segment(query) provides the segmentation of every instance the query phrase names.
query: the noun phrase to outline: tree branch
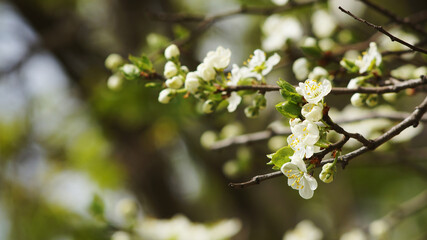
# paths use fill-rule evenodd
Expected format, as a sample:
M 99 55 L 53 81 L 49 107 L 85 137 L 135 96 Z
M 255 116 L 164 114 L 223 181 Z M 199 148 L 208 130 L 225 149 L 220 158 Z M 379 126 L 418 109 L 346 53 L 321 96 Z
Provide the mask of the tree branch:
M 359 0 L 362 2 L 366 5 L 370 7 L 380 13 L 386 16 L 394 22 L 395 22 L 408 27 L 424 35 L 425 37 L 427 34 L 427 32 L 422 28 L 416 24 L 412 23 L 408 18 L 401 18 L 395 14 L 384 8 L 368 0 Z
M 344 9 L 340 6 L 339 9 L 343 12 L 357 20 L 373 28 L 389 37 L 391 40 L 392 41 L 396 41 L 402 44 L 415 51 L 421 52 L 422 53 L 427 54 L 427 50 L 417 47 L 393 35 L 387 31 L 381 26 L 373 24 L 364 19 L 358 17 L 354 15 L 349 11 Z
M 283 175 L 281 171 L 277 171 L 271 173 L 260 175 L 255 176 L 250 180 L 246 182 L 238 183 L 229 183 L 229 186 L 232 188 L 244 188 L 250 186 L 259 184 L 263 181 L 277 177 L 281 176 Z
M 419 123 L 427 109 L 427 96 L 420 105 L 416 107 L 414 111 L 407 117 L 401 122 L 393 127 L 385 133 L 376 139 L 371 142 L 371 147 L 363 146 L 360 148 L 347 154 L 340 156 L 338 160 L 341 162 L 343 169 L 347 165 L 350 160 L 364 153 L 375 149 L 389 140 L 400 133 L 407 128 L 411 126 L 416 127 Z M 272 178 L 277 177 L 282 175 L 281 171 L 274 172 L 262 175 L 258 175 L 254 177 L 250 180 L 246 182 L 240 183 L 230 183 L 231 188 L 237 187 L 242 188 L 253 185 L 258 184 L 262 181 Z M 335 159 L 329 159 L 321 162 L 318 167 L 322 166 L 327 163 L 333 162 Z
M 427 84 L 427 76 L 421 76 L 420 79 L 413 79 L 402 82 L 398 84 L 384 86 L 378 87 L 360 87 L 352 89 L 341 87 L 336 87 L 332 88 L 331 93 L 336 95 L 345 94 L 363 93 L 380 94 L 392 92 L 398 92 L 404 89 L 410 88 L 414 88 L 421 85 Z M 230 92 L 244 90 L 256 90 L 264 92 L 273 91 L 278 91 L 281 89 L 279 86 L 271 85 L 240 85 L 236 86 L 230 86 L 218 90 L 220 93 L 221 91 Z

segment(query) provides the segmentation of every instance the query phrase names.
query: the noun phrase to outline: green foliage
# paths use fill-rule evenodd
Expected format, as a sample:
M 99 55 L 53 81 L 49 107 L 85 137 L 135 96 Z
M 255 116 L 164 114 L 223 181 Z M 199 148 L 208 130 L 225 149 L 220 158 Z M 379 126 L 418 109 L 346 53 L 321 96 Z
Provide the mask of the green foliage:
M 129 60 L 142 71 L 147 73 L 151 73 L 155 72 L 153 65 L 149 58 L 147 56 L 143 55 L 141 57 L 137 57 L 130 55 L 129 56 Z
M 281 86 L 281 88 L 280 92 L 284 99 L 285 99 L 288 101 L 290 101 L 296 103 L 301 103 L 302 101 L 302 96 L 297 93 L 295 87 L 286 81 L 282 79 L 280 79 L 277 83 L 280 88 Z
M 104 218 L 105 206 L 104 202 L 101 197 L 97 194 L 94 194 L 93 198 L 89 206 L 89 211 L 91 215 L 100 220 L 103 220 Z
M 266 156 L 272 160 L 266 164 L 271 165 L 273 165 L 272 169 L 275 170 L 280 170 L 280 169 L 284 163 L 290 162 L 290 155 L 291 157 L 294 153 L 294 149 L 293 151 L 292 148 L 288 146 L 285 146 L 274 153 Z
M 284 116 L 288 118 L 297 118 L 300 116 L 301 110 L 301 106 L 298 104 L 294 102 L 290 101 L 285 101 L 279 103 L 275 106 L 278 112 L 279 112 Z

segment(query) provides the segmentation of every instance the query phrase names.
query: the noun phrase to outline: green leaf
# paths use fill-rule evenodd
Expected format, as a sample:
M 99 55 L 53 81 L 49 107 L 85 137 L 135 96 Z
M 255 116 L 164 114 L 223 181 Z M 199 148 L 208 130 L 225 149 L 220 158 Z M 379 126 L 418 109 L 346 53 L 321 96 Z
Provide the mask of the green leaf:
M 262 94 L 258 94 L 257 96 L 256 94 L 254 101 L 254 105 L 259 108 L 262 109 L 266 107 L 266 99 L 264 95 Z
M 91 215 L 101 220 L 104 219 L 105 204 L 104 203 L 102 199 L 98 194 L 94 194 L 93 198 L 89 206 L 89 211 Z
M 153 65 L 152 63 L 147 56 L 143 55 L 141 57 L 137 57 L 130 55 L 129 56 L 129 60 L 142 71 L 150 73 L 154 72 Z
M 283 97 L 288 101 L 295 102 L 293 103 L 298 103 L 302 102 L 302 96 L 297 93 L 295 87 L 286 81 L 282 79 L 280 79 L 277 83 L 281 88 L 280 92 Z
M 359 67 L 355 65 L 355 63 L 354 62 L 349 60 L 345 58 L 344 58 L 340 61 L 340 65 L 345 68 L 348 72 L 353 73 L 357 73 L 359 71 Z
M 294 150 L 292 150 L 292 148 L 288 146 L 285 146 L 277 151 L 273 154 L 267 155 L 267 157 L 271 157 L 271 161 L 266 164 L 269 165 L 275 165 L 271 168 L 274 170 L 280 170 L 280 169 L 282 166 L 284 164 L 291 161 L 290 156 L 292 156 L 294 154 Z
M 301 107 L 297 103 L 290 101 L 284 101 L 286 102 L 281 102 L 276 105 L 276 107 L 277 111 L 281 113 L 284 116 L 288 118 L 296 118 L 300 116 L 301 111 Z

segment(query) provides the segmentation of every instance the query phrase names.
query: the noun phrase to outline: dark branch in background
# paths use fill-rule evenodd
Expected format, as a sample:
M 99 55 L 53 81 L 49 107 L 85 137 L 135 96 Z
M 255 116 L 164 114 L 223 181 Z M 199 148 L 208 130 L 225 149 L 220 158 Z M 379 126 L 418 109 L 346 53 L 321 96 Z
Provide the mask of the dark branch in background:
M 229 183 L 229 186 L 232 188 L 243 188 L 254 185 L 260 184 L 260 182 L 273 178 L 278 177 L 283 175 L 281 171 L 277 171 L 271 173 L 260 175 L 255 176 L 250 180 L 246 182 L 238 183 Z
M 412 22 L 407 18 L 402 18 L 393 13 L 386 9 L 380 6 L 375 4 L 372 2 L 368 0 L 359 0 L 362 2 L 373 9 L 382 14 L 386 16 L 393 21 L 400 24 L 404 26 L 406 26 L 422 34 L 423 34 L 424 37 L 427 36 L 427 33 L 423 28 Z
M 339 9 L 343 12 L 347 14 L 357 20 L 373 28 L 389 37 L 391 40 L 392 41 L 396 41 L 402 44 L 415 51 L 421 52 L 422 53 L 427 54 L 427 50 L 417 47 L 393 35 L 387 31 L 381 26 L 373 24 L 364 19 L 358 17 L 353 14 L 350 11 L 343 9 L 340 5 Z
M 338 161 L 341 163 L 343 168 L 347 165 L 350 160 L 366 152 L 371 151 L 375 149 L 397 135 L 410 126 L 417 127 L 424 114 L 427 110 L 427 96 L 421 104 L 417 106 L 413 112 L 401 122 L 393 127 L 382 135 L 374 140 L 370 143 L 370 147 L 363 146 L 358 149 L 339 157 Z M 241 188 L 261 183 L 259 179 L 265 180 L 282 175 L 280 171 L 275 172 L 263 175 L 259 175 L 253 178 L 249 181 L 241 183 L 233 183 L 233 186 L 238 186 Z M 327 163 L 333 162 L 335 159 L 329 159 L 321 162 L 321 166 Z
M 270 137 L 275 136 L 287 135 L 291 134 L 291 130 L 288 128 L 281 130 L 276 130 L 270 129 L 258 132 L 246 134 L 218 141 L 209 148 L 212 150 L 218 150 L 236 145 L 249 144 L 262 141 L 268 140 Z M 366 120 L 371 119 L 388 119 L 394 121 L 402 121 L 410 115 L 409 113 L 397 113 L 399 112 L 385 113 L 373 112 L 366 115 L 355 117 L 356 118 L 339 119 L 334 122 L 338 124 L 352 123 Z M 420 120 L 420 122 L 427 122 L 427 116 L 423 116 Z
M 396 55 L 402 55 L 408 53 L 413 53 L 415 52 L 411 49 L 407 49 L 409 50 L 405 50 L 389 51 L 385 51 L 381 52 L 382 57 L 383 56 Z M 424 40 L 419 42 L 413 45 L 418 47 L 423 46 L 426 44 L 427 44 L 427 39 Z
M 393 92 L 398 92 L 404 89 L 410 88 L 414 88 L 423 84 L 427 84 L 427 79 L 425 76 L 421 76 L 420 79 L 416 79 L 408 80 L 404 82 L 398 84 L 379 87 L 360 87 L 353 89 L 338 87 L 332 88 L 331 94 L 337 94 L 335 95 L 344 94 L 364 93 L 379 94 Z M 244 90 L 256 90 L 264 92 L 273 91 L 279 91 L 281 87 L 273 85 L 241 85 L 237 86 L 230 86 L 226 88 L 217 90 L 220 92 L 223 91 L 230 92 Z
M 269 7 L 265 8 L 253 7 L 243 5 L 237 9 L 224 12 L 209 16 L 205 16 L 196 14 L 180 13 L 173 14 L 163 13 L 148 13 L 148 16 L 153 18 L 156 20 L 171 22 L 209 22 L 218 21 L 230 17 L 243 14 L 252 15 L 257 15 L 268 16 L 275 13 L 282 13 L 294 9 L 310 6 L 316 3 L 325 2 L 327 0 L 316 0 L 302 3 L 298 3 L 291 1 L 286 5 L 278 7 Z
M 241 14 L 264 15 L 269 15 L 273 13 L 284 12 L 292 10 L 303 7 L 310 6 L 313 4 L 321 2 L 325 2 L 327 0 L 318 0 L 304 3 L 296 3 L 291 1 L 290 3 L 282 7 L 262 8 L 249 7 L 243 6 L 238 9 L 206 17 L 198 15 L 182 14 L 184 13 L 172 15 L 172 17 L 168 16 L 170 14 L 161 14 L 149 13 L 148 15 L 163 21 L 172 21 L 177 22 L 190 21 L 194 21 L 199 22 L 195 29 L 192 30 L 188 37 L 181 39 L 176 39 L 170 43 L 176 44 L 179 48 L 194 40 L 198 37 L 207 29 L 216 22 L 237 15 Z M 166 49 L 161 49 L 155 52 L 150 55 L 150 59 L 154 58 L 163 52 Z

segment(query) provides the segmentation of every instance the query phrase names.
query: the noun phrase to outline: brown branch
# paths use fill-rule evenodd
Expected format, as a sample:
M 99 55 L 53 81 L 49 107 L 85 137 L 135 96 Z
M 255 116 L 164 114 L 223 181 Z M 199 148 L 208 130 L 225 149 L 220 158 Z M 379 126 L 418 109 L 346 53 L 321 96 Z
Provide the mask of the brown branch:
M 368 0 L 359 0 L 362 2 L 366 5 L 370 7 L 380 13 L 386 16 L 393 21 L 400 24 L 408 27 L 424 35 L 425 37 L 427 34 L 427 32 L 421 27 L 416 24 L 412 23 L 409 18 L 402 18 L 393 13 L 387 9 L 384 8 Z
M 326 148 L 322 151 L 314 154 L 313 155 L 310 159 L 316 159 L 316 158 L 321 160 L 324 157 L 329 153 L 335 150 L 337 150 L 341 149 L 344 145 L 349 139 L 350 137 L 346 135 L 344 135 L 344 137 L 339 141 L 335 143 L 331 144 Z
M 343 12 L 347 14 L 357 20 L 373 28 L 387 36 L 392 40 L 390 41 L 396 41 L 402 44 L 415 51 L 421 52 L 422 53 L 427 54 L 427 50 L 417 47 L 393 35 L 387 31 L 381 26 L 373 24 L 364 19 L 358 17 L 353 14 L 350 11 L 343 9 L 340 5 L 339 9 Z
M 398 92 L 404 89 L 410 88 L 414 88 L 421 85 L 427 84 L 427 77 L 421 75 L 420 79 L 414 79 L 408 80 L 398 84 L 378 87 L 360 87 L 352 89 L 341 87 L 336 87 L 332 89 L 330 93 L 335 95 L 346 94 L 363 93 L 380 94 L 392 92 Z M 217 91 L 222 92 L 220 91 L 230 92 L 244 90 L 256 90 L 264 92 L 273 91 L 278 91 L 281 89 L 279 86 L 271 85 L 241 85 L 237 86 L 229 86 L 226 88 L 220 89 Z
M 255 176 L 250 180 L 246 182 L 238 183 L 229 183 L 229 186 L 232 188 L 244 188 L 250 186 L 259 184 L 263 181 L 277 177 L 278 177 L 283 175 L 281 171 L 277 171 L 271 173 L 260 175 Z
M 373 146 L 372 140 L 369 140 L 365 138 L 365 137 L 358 133 L 352 133 L 348 132 L 340 126 L 334 122 L 333 121 L 329 116 L 327 112 L 325 115 L 324 113 L 323 119 L 329 126 L 330 128 L 336 132 L 340 133 L 347 137 L 356 139 L 357 140 L 365 146 L 369 148 L 372 148 Z
M 427 96 L 420 105 L 416 107 L 413 113 L 411 114 L 398 124 L 393 127 L 385 133 L 372 141 L 370 147 L 364 146 L 360 147 L 360 148 L 339 157 L 339 161 L 342 163 L 343 169 L 347 165 L 350 160 L 366 152 L 371 151 L 375 149 L 400 133 L 407 128 L 411 126 L 416 127 L 418 125 L 427 109 Z M 329 160 L 322 161 L 322 165 L 329 162 L 333 162 L 335 159 L 327 159 Z

